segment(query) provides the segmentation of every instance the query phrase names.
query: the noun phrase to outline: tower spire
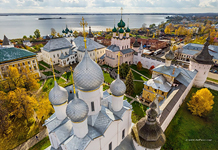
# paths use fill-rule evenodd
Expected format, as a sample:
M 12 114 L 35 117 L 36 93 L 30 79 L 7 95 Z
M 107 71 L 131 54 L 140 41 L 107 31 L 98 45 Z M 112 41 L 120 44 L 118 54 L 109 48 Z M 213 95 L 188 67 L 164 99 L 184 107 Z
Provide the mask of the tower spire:
M 123 9 L 121 6 L 121 18 L 122 20 Z
M 127 27 L 129 27 L 129 17 L 128 19 L 128 23 Z
M 120 60 L 120 56 L 123 56 L 120 54 L 120 50 L 118 53 L 118 76 L 119 74 L 119 70 Z
M 72 74 L 73 71 L 71 65 L 70 68 L 72 78 L 73 88 L 74 94 L 76 94 L 74 81 L 73 76 L 73 72 Z
M 52 71 L 53 71 L 54 81 L 56 81 L 54 69 L 53 64 L 52 58 L 49 60 L 51 61 Z
M 82 21 L 80 21 L 80 24 L 83 28 L 83 33 L 84 39 L 85 49 L 87 49 L 86 42 L 86 38 L 85 27 L 87 27 L 88 23 L 83 21 L 85 20 L 82 16 Z

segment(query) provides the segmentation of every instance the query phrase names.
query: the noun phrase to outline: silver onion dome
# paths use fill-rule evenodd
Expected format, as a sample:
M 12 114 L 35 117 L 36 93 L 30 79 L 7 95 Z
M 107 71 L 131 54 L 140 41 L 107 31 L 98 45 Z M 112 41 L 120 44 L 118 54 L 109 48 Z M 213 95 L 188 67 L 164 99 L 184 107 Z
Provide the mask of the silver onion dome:
M 89 91 L 94 90 L 101 86 L 104 80 L 104 78 L 102 70 L 99 65 L 92 60 L 89 56 L 87 50 L 85 50 L 85 54 L 82 60 L 76 67 L 74 70 L 73 76 L 75 84 L 79 89 L 85 91 Z
M 173 60 L 175 56 L 174 57 L 174 53 L 170 50 L 165 56 L 166 59 L 169 60 Z
M 54 86 L 49 93 L 49 101 L 50 101 L 52 105 L 60 105 L 66 102 L 67 102 L 68 98 L 68 93 L 66 89 L 58 85 L 56 81 L 54 82 L 55 84 Z
M 72 122 L 78 123 L 84 121 L 88 116 L 89 109 L 87 104 L 82 100 L 77 98 L 78 97 L 74 97 L 76 98 L 71 101 L 70 102 L 67 107 L 66 109 L 66 113 L 68 117 L 69 117 Z
M 119 78 L 119 74 L 118 73 L 117 79 L 112 82 L 110 86 L 110 89 L 113 95 L 118 96 L 120 96 L 124 94 L 126 90 L 126 86 L 123 81 Z

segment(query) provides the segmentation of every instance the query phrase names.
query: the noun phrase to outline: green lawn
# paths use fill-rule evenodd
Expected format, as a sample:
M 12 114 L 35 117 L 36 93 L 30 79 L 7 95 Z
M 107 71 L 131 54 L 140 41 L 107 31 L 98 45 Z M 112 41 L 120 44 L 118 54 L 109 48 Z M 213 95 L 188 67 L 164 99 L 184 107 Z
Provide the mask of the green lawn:
M 184 150 L 182 149 L 189 150 L 216 150 L 218 145 L 218 92 L 213 90 L 210 90 L 215 97 L 214 98 L 214 103 L 212 111 L 206 118 L 202 118 L 197 116 L 193 116 L 189 110 L 188 111 L 187 103 L 190 99 L 193 92 L 194 93 L 199 89 L 195 88 L 192 88 L 180 108 L 171 122 L 165 132 L 166 138 L 166 142 L 162 149 L 165 150 L 173 149 L 177 150 Z M 197 140 L 213 140 L 211 141 L 188 141 L 192 139 Z
M 136 65 L 132 65 L 129 67 L 139 72 L 145 76 L 149 78 L 151 78 L 151 74 L 152 75 L 148 69 L 142 68 L 140 69 L 142 70 L 138 70 Z
M 54 72 L 59 74 L 60 72 L 58 70 L 54 69 Z
M 143 82 L 134 81 L 134 92 L 131 96 L 135 97 L 136 95 L 140 95 L 140 94 L 143 90 L 144 85 Z
M 40 70 L 45 70 L 46 68 L 39 64 L 38 65 Z
M 134 123 L 138 122 L 141 118 L 145 116 L 146 112 L 146 111 L 148 107 L 140 103 L 135 101 L 135 102 L 132 103 L 133 110 L 132 115 L 131 119 L 132 117 L 132 122 Z
M 103 85 L 103 91 L 104 91 L 110 88 L 111 87 L 107 85 Z
M 104 79 L 105 82 L 111 84 L 114 79 L 110 77 L 110 74 L 103 71 Z
M 51 66 L 45 62 L 43 61 L 39 61 L 39 63 L 40 63 L 46 67 L 49 68 L 51 68 Z
M 218 83 L 218 80 L 214 79 L 208 77 L 207 80 L 208 80 Z
M 63 77 L 66 79 L 71 79 L 72 81 L 71 72 L 66 72 L 62 74 L 62 78 Z
M 134 78 L 134 80 L 140 80 L 147 81 L 147 79 L 137 73 L 133 71 L 132 71 Z
M 49 76 L 53 75 L 53 72 L 49 71 L 47 72 L 42 72 L 44 75 Z
M 50 79 L 47 79 L 42 89 L 43 92 L 49 92 L 54 86 L 54 79 L 52 78 L 48 78 Z M 58 77 L 56 77 L 56 80 L 59 85 L 63 87 L 67 86 L 69 84 L 64 84 L 66 83 L 65 80 L 62 79 Z M 73 83 L 68 83 L 71 84 Z
M 39 142 L 35 145 L 28 150 L 43 150 L 51 145 L 49 139 L 48 135 L 47 137 L 46 137 Z

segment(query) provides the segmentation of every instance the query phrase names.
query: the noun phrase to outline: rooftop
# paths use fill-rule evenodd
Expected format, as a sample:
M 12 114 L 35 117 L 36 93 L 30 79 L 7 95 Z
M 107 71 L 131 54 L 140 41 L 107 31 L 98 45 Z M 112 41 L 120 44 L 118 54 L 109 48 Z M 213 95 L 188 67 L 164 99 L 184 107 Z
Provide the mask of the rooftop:
M 17 48 L 13 47 L 9 48 L 1 48 L 0 51 L 0 63 L 2 63 L 15 60 L 27 58 L 25 57 L 31 57 L 36 56 L 36 54 L 31 52 L 27 50 Z
M 48 41 L 48 42 L 43 48 L 43 50 L 50 52 L 50 51 L 54 51 L 64 49 L 71 48 L 72 46 L 72 45 L 67 39 L 63 38 L 55 38 L 57 39 L 52 39 Z
M 88 51 L 92 51 L 96 49 L 100 49 L 106 47 L 102 45 L 89 38 L 86 38 L 86 42 L 87 48 Z M 78 37 L 73 40 L 75 44 L 78 49 L 78 51 L 80 51 L 85 52 L 84 41 L 84 37 L 78 36 L 80 37 Z

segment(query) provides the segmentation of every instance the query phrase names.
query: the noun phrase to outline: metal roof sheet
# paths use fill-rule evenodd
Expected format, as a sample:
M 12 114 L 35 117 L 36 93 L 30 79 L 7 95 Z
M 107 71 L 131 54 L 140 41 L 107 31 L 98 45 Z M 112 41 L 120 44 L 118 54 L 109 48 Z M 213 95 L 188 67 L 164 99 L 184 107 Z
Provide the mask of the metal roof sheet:
M 43 50 L 48 51 L 48 52 L 58 50 L 70 48 L 72 47 L 72 45 L 67 39 L 63 38 L 55 38 L 57 39 L 52 39 L 48 41 L 48 42 L 43 48 Z
M 0 63 L 7 62 L 7 61 L 11 61 L 19 59 L 23 59 L 27 57 L 31 57 L 36 56 L 36 54 L 27 50 L 17 48 L 13 47 L 9 48 L 1 48 L 0 51 Z

